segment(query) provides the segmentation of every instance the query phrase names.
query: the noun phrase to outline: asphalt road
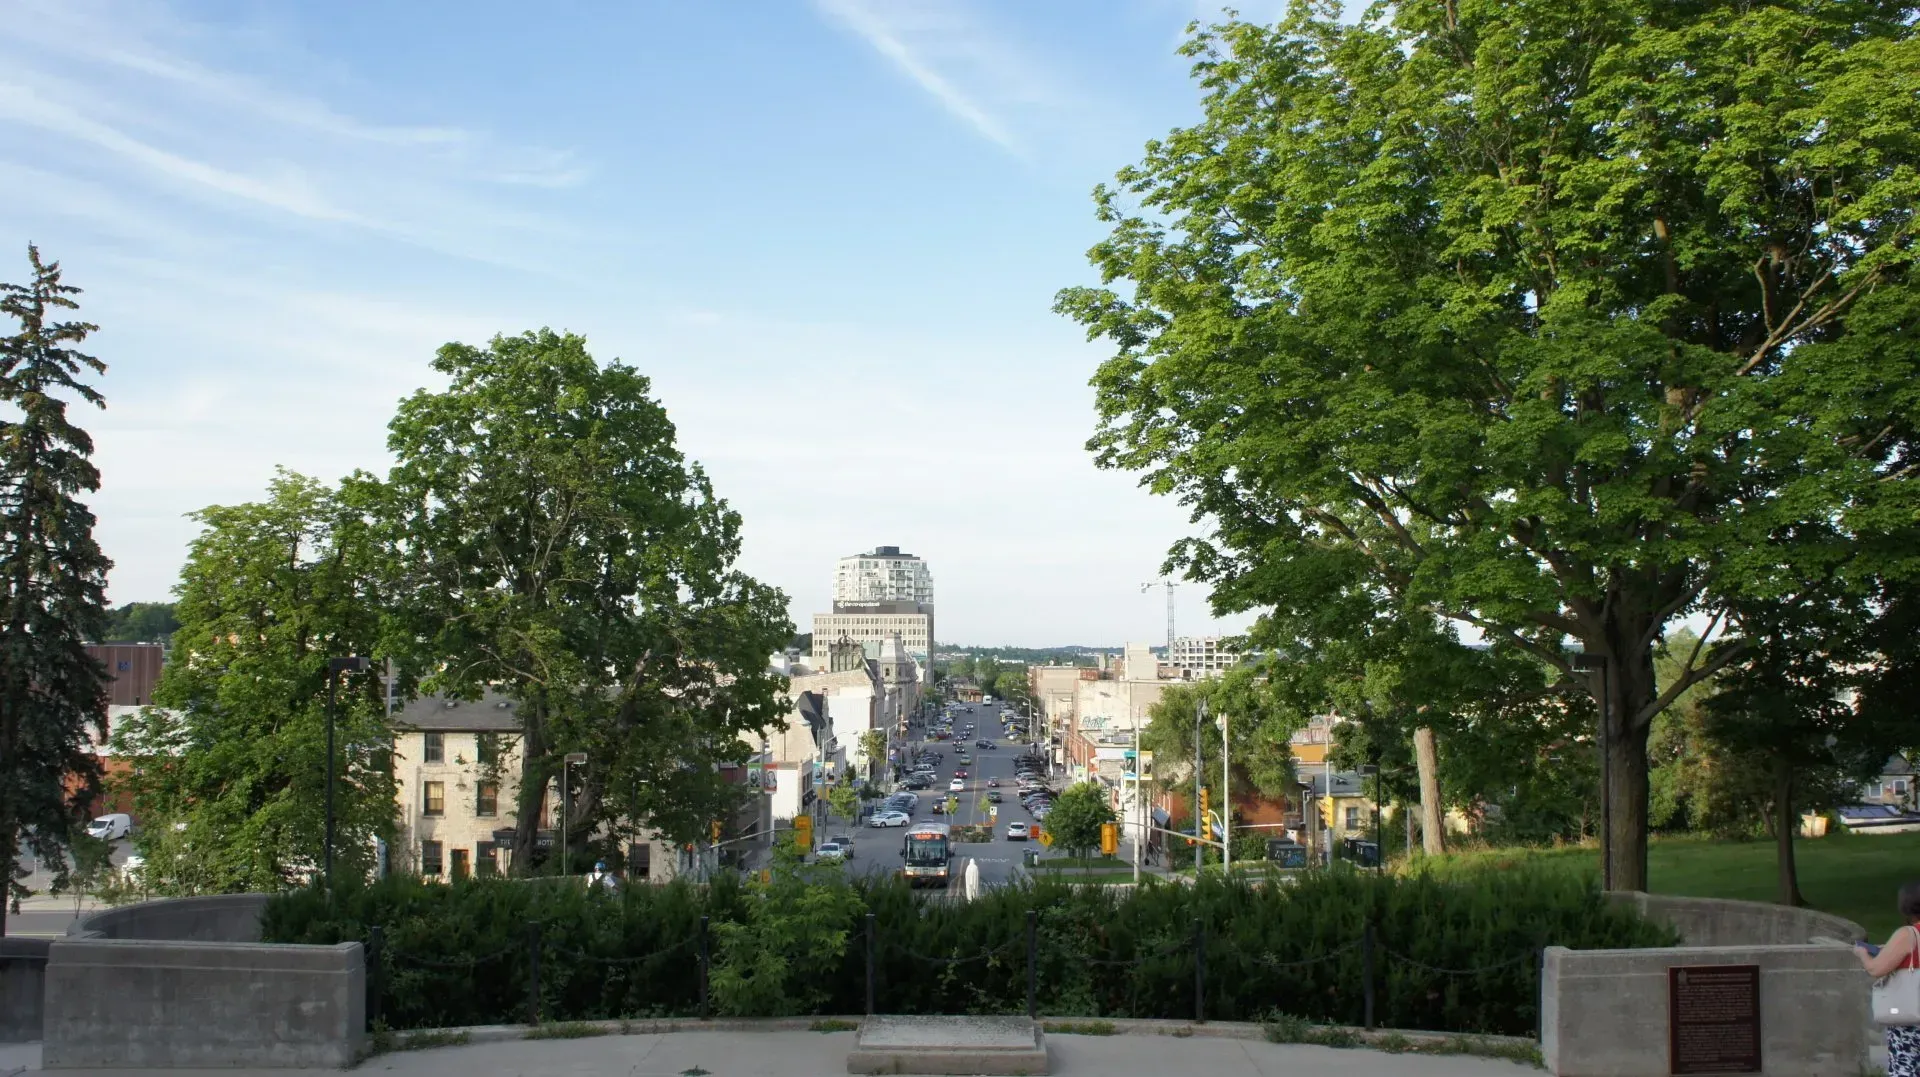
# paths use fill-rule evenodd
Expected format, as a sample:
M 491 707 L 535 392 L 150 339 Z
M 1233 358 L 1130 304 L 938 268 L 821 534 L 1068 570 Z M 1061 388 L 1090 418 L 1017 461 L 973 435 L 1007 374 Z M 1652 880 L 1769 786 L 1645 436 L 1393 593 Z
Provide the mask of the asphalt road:
M 933 821 L 967 825 L 993 823 L 995 839 L 990 843 L 966 843 L 955 846 L 957 855 L 977 862 L 983 888 L 1005 884 L 1022 873 L 1023 852 L 1029 848 L 1041 849 L 1038 843 L 1005 840 L 1007 823 L 1032 821 L 1015 794 L 1014 759 L 1029 750 L 1029 745 L 1008 743 L 998 714 L 1000 705 L 970 704 L 956 709 L 954 729 L 971 722 L 975 733 L 965 740 L 933 741 L 930 746 L 944 754 L 944 760 L 937 765 L 935 785 L 918 794 L 919 803 L 913 817 L 915 822 Z M 897 871 L 904 830 L 863 828 L 850 832 L 856 843 L 856 856 L 847 868 L 864 873 Z M 997 779 L 1005 796 L 996 819 L 990 819 L 990 809 L 996 808 L 985 800 L 988 779 Z M 933 803 L 949 796 L 960 800 L 954 816 L 935 815 Z M 957 767 L 969 772 L 962 792 L 952 793 L 947 787 Z M 955 760 L 964 742 L 974 763 L 964 767 Z M 972 746 L 980 738 L 996 742 L 998 749 L 982 749 Z

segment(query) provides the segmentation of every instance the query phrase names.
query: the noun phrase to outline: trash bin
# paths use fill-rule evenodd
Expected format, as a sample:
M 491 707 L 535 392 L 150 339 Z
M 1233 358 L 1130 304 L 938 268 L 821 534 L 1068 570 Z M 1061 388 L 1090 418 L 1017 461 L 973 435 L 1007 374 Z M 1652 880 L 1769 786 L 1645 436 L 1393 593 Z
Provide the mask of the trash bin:
M 1031 848 L 1024 851 L 1024 859 L 1026 867 L 1037 867 L 1039 860 L 1039 851 Z

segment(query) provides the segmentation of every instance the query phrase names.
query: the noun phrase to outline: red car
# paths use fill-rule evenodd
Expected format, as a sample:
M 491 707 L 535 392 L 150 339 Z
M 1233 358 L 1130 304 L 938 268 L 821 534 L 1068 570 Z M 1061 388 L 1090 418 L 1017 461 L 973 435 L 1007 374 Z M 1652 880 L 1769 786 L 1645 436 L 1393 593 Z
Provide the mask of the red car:
M 955 778 L 964 778 L 968 777 L 968 772 L 964 769 L 956 769 L 954 773 Z

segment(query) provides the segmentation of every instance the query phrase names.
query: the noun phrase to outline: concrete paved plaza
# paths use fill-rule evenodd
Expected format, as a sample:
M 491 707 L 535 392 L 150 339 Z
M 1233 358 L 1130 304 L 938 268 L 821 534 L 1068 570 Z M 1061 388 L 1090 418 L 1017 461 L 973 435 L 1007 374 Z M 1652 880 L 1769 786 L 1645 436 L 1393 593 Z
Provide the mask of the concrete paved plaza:
M 494 1042 L 380 1054 L 362 1063 L 357 1072 L 408 1077 L 600 1077 L 845 1077 L 853 1032 L 747 1032 L 715 1030 L 548 1040 Z M 1048 1034 L 1047 1041 L 1052 1073 L 1066 1077 L 1164 1077 L 1169 1074 L 1204 1073 L 1208 1077 L 1279 1077 L 1309 1073 L 1317 1077 L 1520 1077 L 1541 1071 L 1509 1062 L 1464 1056 L 1439 1057 L 1388 1053 L 1366 1049 L 1342 1050 L 1208 1036 L 1115 1035 L 1099 1036 Z M 38 1067 L 38 1046 L 0 1048 L 0 1077 L 19 1066 Z M 147 1072 L 183 1077 L 215 1072 L 231 1077 L 254 1072 L 270 1077 L 317 1071 L 168 1070 Z M 60 1071 L 75 1077 L 96 1071 Z

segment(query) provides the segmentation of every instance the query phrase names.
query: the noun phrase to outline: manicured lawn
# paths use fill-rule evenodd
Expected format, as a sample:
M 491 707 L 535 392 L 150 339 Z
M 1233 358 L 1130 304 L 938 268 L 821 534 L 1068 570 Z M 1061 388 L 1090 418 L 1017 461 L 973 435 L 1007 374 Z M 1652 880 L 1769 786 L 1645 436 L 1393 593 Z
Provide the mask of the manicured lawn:
M 1901 884 L 1920 879 L 1920 833 L 1863 837 L 1841 834 L 1797 842 L 1796 854 L 1801 892 L 1810 906 L 1861 923 L 1875 941 L 1882 941 L 1900 925 L 1894 899 Z M 1650 884 L 1654 892 L 1771 902 L 1776 890 L 1775 846 L 1769 841 L 1719 842 L 1695 838 L 1657 838 L 1649 848 Z M 1442 869 L 1517 866 L 1522 863 L 1598 877 L 1598 847 L 1583 846 L 1554 849 L 1494 849 L 1449 855 Z

